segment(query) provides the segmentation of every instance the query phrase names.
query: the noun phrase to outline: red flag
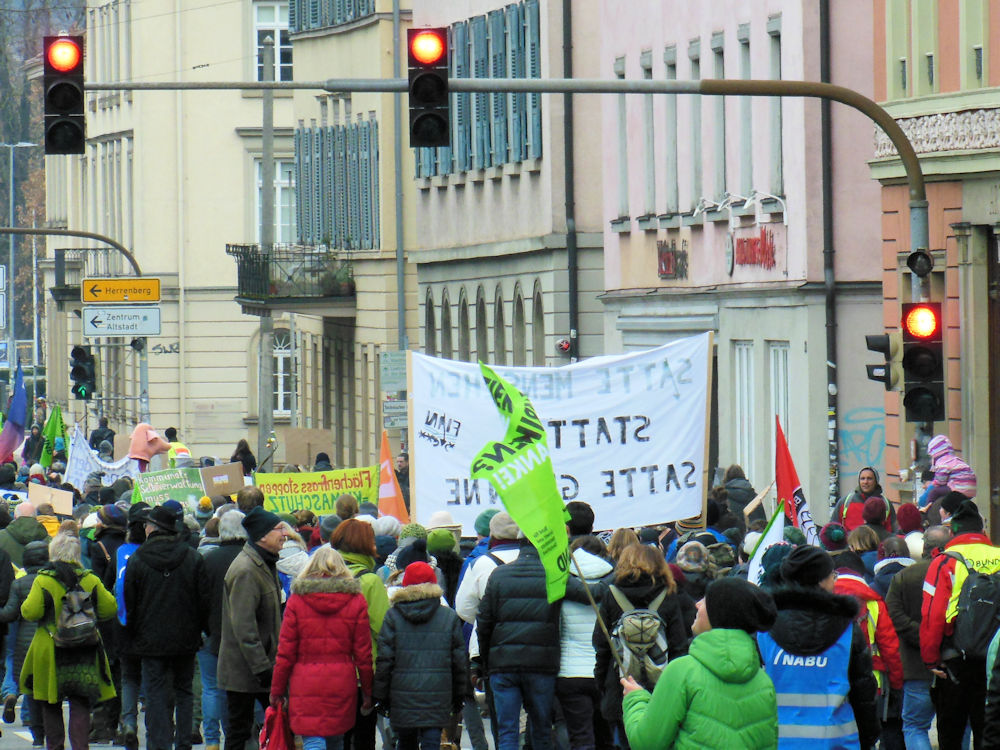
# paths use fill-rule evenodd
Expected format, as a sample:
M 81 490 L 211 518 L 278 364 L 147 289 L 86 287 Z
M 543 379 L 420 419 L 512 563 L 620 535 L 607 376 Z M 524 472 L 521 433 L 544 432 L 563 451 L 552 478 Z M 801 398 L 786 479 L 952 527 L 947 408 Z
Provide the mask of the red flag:
M 818 544 L 818 533 L 800 482 L 781 426 L 780 419 L 776 416 L 775 472 L 778 502 L 784 502 L 785 512 L 789 523 L 802 530 L 809 544 Z
M 404 525 L 410 522 L 404 499 L 394 470 L 392 456 L 386 431 L 383 430 L 381 439 L 380 454 L 380 482 L 378 507 L 380 515 L 392 515 Z

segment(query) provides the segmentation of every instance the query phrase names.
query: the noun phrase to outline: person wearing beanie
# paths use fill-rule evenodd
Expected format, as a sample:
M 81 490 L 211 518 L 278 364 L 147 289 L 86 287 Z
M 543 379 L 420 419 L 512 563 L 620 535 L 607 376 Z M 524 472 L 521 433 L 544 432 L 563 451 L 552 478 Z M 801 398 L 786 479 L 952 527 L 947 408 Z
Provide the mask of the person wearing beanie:
M 374 531 L 370 524 L 351 518 L 341 522 L 330 537 L 330 546 L 339 551 L 352 575 L 360 582 L 362 594 L 366 600 L 371 637 L 373 657 L 377 657 L 377 638 L 390 605 L 383 579 L 374 572 L 376 551 Z M 361 712 L 360 706 L 364 697 L 359 695 L 354 727 L 344 736 L 344 746 L 353 750 L 374 750 L 376 741 L 376 727 L 377 717 L 374 712 Z
M 942 552 L 951 537 L 951 531 L 945 526 L 931 526 L 924 532 L 917 561 L 894 576 L 885 599 L 886 605 L 899 639 L 904 679 L 902 710 L 903 737 L 909 747 L 930 748 L 930 729 L 935 716 L 935 708 L 931 698 L 931 681 L 933 676 L 923 663 L 920 652 L 920 622 L 924 580 L 932 560 Z
M 338 514 L 330 514 L 321 517 L 319 524 L 319 537 L 322 543 L 328 543 L 332 534 L 342 520 Z
M 402 573 L 402 586 L 391 594 L 392 606 L 386 615 L 379 635 L 373 692 L 376 701 L 388 710 L 389 719 L 401 750 L 441 746 L 443 729 L 452 725 L 452 716 L 462 710 L 468 675 L 468 661 L 459 617 L 442 602 L 443 589 L 437 584 L 435 571 L 427 563 L 418 561 L 408 565 Z
M 131 556 L 124 575 L 124 603 L 128 616 L 126 623 L 130 653 L 140 658 L 145 698 L 146 745 L 151 748 L 169 748 L 174 743 L 174 727 L 193 728 L 193 687 L 195 656 L 201 645 L 201 634 L 207 631 L 210 605 L 203 558 L 187 541 L 180 531 L 183 516 L 164 504 L 151 508 L 146 519 L 146 540 Z M 115 726 L 105 728 L 113 739 Z
M 888 537 L 879 544 L 877 551 L 878 562 L 874 565 L 874 575 L 870 585 L 879 596 L 885 599 L 893 578 L 904 569 L 914 564 L 915 560 L 911 557 L 907 542 L 900 536 L 893 535 Z
M 199 501 L 195 511 L 194 517 L 198 522 L 203 529 L 207 522 L 214 514 L 215 509 L 212 502 L 211 498 L 207 496 L 203 496 Z
M 884 497 L 877 470 L 872 467 L 865 467 L 858 473 L 858 486 L 852 493 L 838 502 L 831 513 L 831 520 L 835 520 L 843 525 L 849 532 L 866 522 L 863 516 L 865 503 L 871 498 L 879 498 L 885 507 L 886 515 L 883 522 L 885 529 L 891 533 L 895 519 L 895 512 L 891 504 Z
M 0 531 L 0 549 L 9 555 L 11 561 L 18 567 L 22 567 L 22 558 L 25 547 L 29 542 L 34 541 L 49 540 L 49 534 L 37 519 L 35 506 L 27 501 L 23 501 L 14 507 L 14 520 L 5 528 Z
M 240 522 L 249 538 L 225 574 L 222 602 L 221 633 L 217 670 L 217 685 L 227 696 L 226 748 L 242 748 L 251 737 L 254 718 L 254 705 L 267 706 L 281 623 L 281 589 L 275 568 L 285 537 L 285 528 L 278 516 L 255 505 Z
M 847 548 L 847 532 L 843 525 L 839 523 L 831 521 L 822 527 L 819 534 L 820 543 L 824 549 L 831 553 Z
M 489 522 L 500 510 L 495 508 L 490 508 L 480 513 L 476 518 L 473 525 L 476 533 L 476 540 L 475 545 L 464 558 L 459 575 L 459 587 L 465 578 L 467 572 L 478 559 L 489 552 Z
M 923 519 L 919 510 L 915 504 L 911 503 L 904 503 L 899 506 L 896 511 L 896 518 L 900 534 L 905 536 L 913 531 L 923 531 Z
M 437 569 L 441 576 L 445 599 L 450 606 L 454 606 L 455 595 L 458 587 L 460 570 L 462 566 L 462 559 L 458 553 L 458 546 L 452 532 L 446 528 L 437 528 L 429 531 L 427 541 L 427 552 L 433 556 L 437 564 Z
M 964 459 L 958 455 L 949 438 L 945 435 L 939 434 L 931 438 L 927 446 L 927 453 L 931 460 L 930 469 L 935 473 L 932 482 L 933 487 L 946 487 L 950 490 L 959 492 L 969 498 L 974 498 L 977 490 L 977 480 L 976 473 Z
M 773 683 L 761 666 L 753 634 L 771 627 L 777 617 L 774 602 L 766 591 L 739 578 L 722 578 L 710 584 L 703 599 L 698 602 L 693 631 L 695 635 L 687 654 L 668 663 L 651 694 L 630 677 L 622 680 L 625 695 L 623 705 L 625 731 L 632 750 L 658 750 L 662 748 L 773 748 L 778 744 L 777 700 Z
M 487 582 L 494 570 L 499 566 L 510 563 L 517 559 L 521 549 L 518 537 L 520 531 L 517 525 L 506 511 L 499 511 L 491 516 L 488 522 L 490 534 L 486 553 L 479 556 L 463 575 L 455 597 L 455 609 L 460 618 L 469 624 L 474 625 Z M 472 638 L 469 644 L 471 657 L 475 659 L 479 655 L 477 638 Z M 474 662 L 473 670 L 478 666 Z
M 367 604 L 361 592 L 361 584 L 351 573 L 339 552 L 325 544 L 317 550 L 293 582 L 282 625 L 270 697 L 272 707 L 286 702 L 291 730 L 301 738 L 304 750 L 324 750 L 328 747 L 349 747 L 343 738 L 353 726 L 358 708 L 371 714 L 373 681 L 372 645 L 367 614 Z
M 877 684 L 872 671 L 872 658 L 865 638 L 856 622 L 859 610 L 856 600 L 833 592 L 836 577 L 833 560 L 824 549 L 808 545 L 792 548 L 781 564 L 781 584 L 771 591 L 778 614 L 769 632 L 759 634 L 757 640 L 766 671 L 773 681 L 778 698 L 779 737 L 785 737 L 789 747 L 801 747 L 812 741 L 823 747 L 851 747 L 872 748 L 879 738 L 880 726 L 876 708 Z
M 388 583 L 393 574 L 402 569 L 396 562 L 398 556 L 404 549 L 418 540 L 426 542 L 428 531 L 424 526 L 418 523 L 412 522 L 402 526 L 398 537 L 397 548 L 387 556 L 383 565 L 377 569 L 376 573 L 382 578 L 383 582 Z
M 217 518 L 219 533 L 218 545 L 204 552 L 206 584 L 209 590 L 209 634 L 197 656 L 202 682 L 201 706 L 202 712 L 202 733 L 207 750 L 219 750 L 222 734 L 222 727 L 226 719 L 226 693 L 218 687 L 218 663 L 225 592 L 224 583 L 228 569 L 239 555 L 248 538 L 242 523 L 245 514 L 235 508 Z
M 949 520 L 954 537 L 946 544 L 943 552 L 932 559 L 924 580 L 919 633 L 921 656 L 925 665 L 937 678 L 931 692 L 938 714 L 938 734 L 940 747 L 960 747 L 967 726 L 971 726 L 974 740 L 977 746 L 982 742 L 987 685 L 985 658 L 967 655 L 963 659 L 953 651 L 948 637 L 954 630 L 959 597 L 968 577 L 970 565 L 981 575 L 991 575 L 1000 572 L 1000 551 L 984 532 L 982 517 L 975 502 L 965 498 L 956 509 Z
M 369 501 L 359 504 L 359 514 L 371 516 L 374 519 L 379 518 L 379 511 L 377 505 Z
M 887 512 L 887 506 L 882 498 L 872 497 L 865 501 L 862 510 L 862 517 L 865 525 L 871 528 L 875 531 L 877 537 L 880 542 L 892 533 L 890 530 L 885 527 L 885 519 Z
M 332 465 L 327 453 L 323 452 L 318 452 L 314 462 L 313 471 L 319 472 L 332 470 Z

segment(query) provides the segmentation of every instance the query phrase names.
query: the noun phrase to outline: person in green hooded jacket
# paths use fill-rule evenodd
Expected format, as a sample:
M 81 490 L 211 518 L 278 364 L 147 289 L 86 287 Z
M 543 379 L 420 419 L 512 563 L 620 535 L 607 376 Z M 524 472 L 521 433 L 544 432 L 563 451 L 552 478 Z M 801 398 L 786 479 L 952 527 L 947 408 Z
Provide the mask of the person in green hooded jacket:
M 761 750 L 778 747 L 777 703 L 773 683 L 761 667 L 759 654 L 752 634 L 770 628 L 777 615 L 773 600 L 767 592 L 739 578 L 727 577 L 711 582 L 704 598 L 697 603 L 697 616 L 692 629 L 695 636 L 686 655 L 668 663 L 651 694 L 631 678 L 621 680 L 624 691 L 623 712 L 626 735 L 632 750 L 654 750 L 716 747 L 731 750 Z

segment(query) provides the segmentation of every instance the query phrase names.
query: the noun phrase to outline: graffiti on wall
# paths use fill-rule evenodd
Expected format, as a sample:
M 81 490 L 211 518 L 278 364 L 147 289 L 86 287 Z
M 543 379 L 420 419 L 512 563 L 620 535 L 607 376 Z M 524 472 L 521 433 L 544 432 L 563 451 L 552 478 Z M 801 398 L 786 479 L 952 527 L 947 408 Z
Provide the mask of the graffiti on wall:
M 852 481 L 849 477 L 867 466 L 877 467 L 880 471 L 885 445 L 884 411 L 875 407 L 859 407 L 845 412 L 841 420 L 839 433 L 840 443 L 840 452 L 839 461 L 841 474 L 845 483 Z

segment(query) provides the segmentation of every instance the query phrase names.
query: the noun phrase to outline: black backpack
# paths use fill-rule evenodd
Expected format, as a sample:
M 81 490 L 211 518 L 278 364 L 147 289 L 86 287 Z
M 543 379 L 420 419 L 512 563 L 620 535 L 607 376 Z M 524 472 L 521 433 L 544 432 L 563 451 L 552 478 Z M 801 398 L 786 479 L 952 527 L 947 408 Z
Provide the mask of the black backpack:
M 965 566 L 968 572 L 958 597 L 958 607 L 952 641 L 953 646 L 965 659 L 985 661 L 990 643 L 1000 626 L 1000 573 L 988 574 L 979 571 L 969 564 L 960 553 L 952 550 L 946 550 L 945 554 L 955 559 Z
M 54 628 L 50 633 L 56 646 L 62 648 L 72 648 L 97 645 L 99 641 L 98 620 L 92 594 L 84 590 L 80 584 L 79 579 L 75 579 L 67 588 L 61 599 L 61 609 L 56 619 Z

